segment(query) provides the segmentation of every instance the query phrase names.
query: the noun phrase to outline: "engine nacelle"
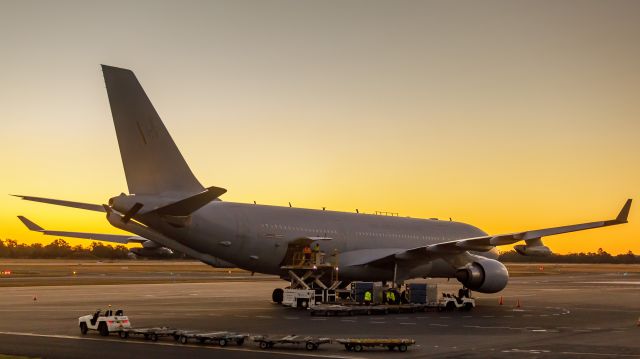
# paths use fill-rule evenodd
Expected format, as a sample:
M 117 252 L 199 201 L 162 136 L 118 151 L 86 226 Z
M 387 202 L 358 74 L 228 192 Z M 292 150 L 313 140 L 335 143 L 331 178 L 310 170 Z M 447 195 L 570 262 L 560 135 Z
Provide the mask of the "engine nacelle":
M 485 293 L 495 293 L 500 291 L 506 287 L 509 277 L 508 271 L 504 265 L 498 261 L 489 259 L 479 259 L 474 262 L 456 271 L 456 279 L 466 287 L 474 291 Z
M 138 256 L 145 257 L 153 257 L 157 258 L 164 257 L 170 257 L 174 252 L 170 249 L 165 247 L 147 248 L 143 247 L 144 248 L 131 248 L 130 251 L 131 252 Z
M 528 245 L 517 245 L 513 247 L 519 255 L 528 256 L 538 256 L 542 257 L 551 255 L 552 251 L 547 246 L 539 245 L 534 246 Z

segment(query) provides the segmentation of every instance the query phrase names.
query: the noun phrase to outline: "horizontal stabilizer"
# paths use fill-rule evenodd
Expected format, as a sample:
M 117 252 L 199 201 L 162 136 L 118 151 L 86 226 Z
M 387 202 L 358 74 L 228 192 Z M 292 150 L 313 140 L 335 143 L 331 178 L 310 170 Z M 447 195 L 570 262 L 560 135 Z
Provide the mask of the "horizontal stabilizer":
M 81 232 L 54 231 L 46 230 L 36 224 L 30 220 L 23 216 L 17 216 L 29 230 L 39 232 L 45 235 L 65 237 L 88 239 L 122 244 L 135 243 L 141 243 L 147 241 L 147 239 L 133 235 L 126 235 L 104 234 Z
M 32 201 L 50 204 L 63 206 L 82 209 L 100 212 L 104 212 L 105 211 L 102 205 L 70 201 L 54 199 L 38 197 L 18 195 L 11 195 L 17 197 L 18 197 L 24 200 Z
M 214 200 L 226 192 L 226 189 L 215 187 L 208 187 L 205 191 L 159 208 L 154 211 L 160 215 L 177 216 L 187 216 Z

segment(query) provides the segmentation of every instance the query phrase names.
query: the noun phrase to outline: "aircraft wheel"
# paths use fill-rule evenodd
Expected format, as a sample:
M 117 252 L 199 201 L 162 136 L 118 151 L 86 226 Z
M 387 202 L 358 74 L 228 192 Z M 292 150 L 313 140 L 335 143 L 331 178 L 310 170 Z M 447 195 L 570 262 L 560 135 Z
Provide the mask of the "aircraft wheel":
M 223 347 L 227 345 L 227 340 L 225 339 L 220 339 L 218 342 L 219 346 Z
M 101 322 L 98 327 L 98 330 L 101 336 L 107 336 L 109 335 L 109 331 L 107 326 L 105 322 Z
M 405 344 L 400 344 L 398 347 L 399 351 L 402 352 L 406 352 L 407 350 L 407 345 Z
M 88 329 L 87 324 L 83 322 L 84 323 L 80 323 L 79 328 L 80 326 L 80 330 L 82 335 L 86 335 L 88 331 Z
M 260 342 L 259 345 L 260 348 L 264 350 L 269 348 L 269 346 L 267 342 Z
M 363 350 L 363 346 L 359 344 L 355 344 L 353 347 L 353 351 L 357 352 L 361 352 Z
M 188 340 L 188 338 L 186 336 L 182 335 L 181 337 L 180 335 L 179 342 L 182 344 L 187 344 Z
M 310 342 L 307 342 L 305 348 L 306 346 L 306 349 L 310 351 L 318 349 L 317 348 L 317 347 L 314 343 Z

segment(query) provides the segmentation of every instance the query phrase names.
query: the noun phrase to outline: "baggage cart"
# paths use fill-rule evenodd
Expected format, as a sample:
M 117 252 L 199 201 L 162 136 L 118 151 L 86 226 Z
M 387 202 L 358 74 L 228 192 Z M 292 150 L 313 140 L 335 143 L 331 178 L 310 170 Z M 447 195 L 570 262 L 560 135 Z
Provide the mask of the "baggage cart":
M 346 350 L 350 351 L 361 352 L 366 347 L 385 347 L 389 350 L 392 351 L 396 349 L 401 352 L 406 352 L 409 346 L 415 344 L 415 340 L 403 338 L 383 338 L 379 339 L 367 338 L 349 338 L 347 339 L 336 339 L 335 341 L 344 345 Z
M 223 347 L 233 342 L 240 347 L 244 342 L 248 335 L 225 331 L 211 332 L 206 332 L 183 331 L 176 333 L 178 336 L 178 341 L 182 344 L 187 344 L 191 340 L 195 340 L 203 345 L 208 342 L 216 344 Z
M 268 349 L 272 348 L 276 345 L 304 345 L 306 349 L 310 351 L 317 350 L 320 345 L 331 342 L 331 338 L 321 338 L 308 336 L 288 335 L 289 336 L 279 337 L 257 336 L 253 337 L 253 341 L 258 343 L 261 349 Z

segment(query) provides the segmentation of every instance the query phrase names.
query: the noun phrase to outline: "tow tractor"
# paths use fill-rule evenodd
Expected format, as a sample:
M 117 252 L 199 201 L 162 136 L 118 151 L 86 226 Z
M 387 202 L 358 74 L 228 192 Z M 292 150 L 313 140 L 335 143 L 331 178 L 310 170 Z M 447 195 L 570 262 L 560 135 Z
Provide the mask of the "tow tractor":
M 119 309 L 114 311 L 110 309 L 102 310 L 98 309 L 94 314 L 82 316 L 78 319 L 80 331 L 84 336 L 90 330 L 95 330 L 99 332 L 101 336 L 107 336 L 113 332 L 120 332 L 126 329 L 131 329 L 131 324 L 127 316 L 125 316 L 123 310 Z

